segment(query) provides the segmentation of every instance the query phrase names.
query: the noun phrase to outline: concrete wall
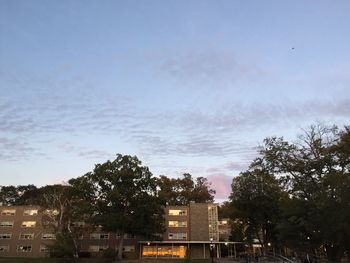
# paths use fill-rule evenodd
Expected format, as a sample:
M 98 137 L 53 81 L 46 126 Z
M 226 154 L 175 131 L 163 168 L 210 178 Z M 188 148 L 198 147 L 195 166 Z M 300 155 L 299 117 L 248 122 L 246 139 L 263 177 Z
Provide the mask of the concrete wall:
M 191 203 L 190 206 L 190 229 L 191 231 L 190 236 L 190 240 L 193 241 L 208 241 L 209 239 L 208 217 L 208 204 L 200 203 Z

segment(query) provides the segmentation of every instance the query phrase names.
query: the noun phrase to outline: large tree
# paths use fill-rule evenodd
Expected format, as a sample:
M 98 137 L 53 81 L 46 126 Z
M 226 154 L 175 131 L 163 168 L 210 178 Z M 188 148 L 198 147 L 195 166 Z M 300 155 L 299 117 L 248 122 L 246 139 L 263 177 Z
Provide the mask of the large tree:
M 118 154 L 115 160 L 96 165 L 93 171 L 83 176 L 84 180 L 91 183 L 91 189 L 93 189 L 94 197 L 91 203 L 94 207 L 95 212 L 94 217 L 92 222 L 97 225 L 101 225 L 105 231 L 118 232 L 120 235 L 120 240 L 118 246 L 118 257 L 122 259 L 123 238 L 125 234 L 133 234 L 142 236 L 149 239 L 153 238 L 158 233 L 162 233 L 163 227 L 163 208 L 157 194 L 157 181 L 147 167 L 142 165 L 141 161 L 135 156 L 124 155 Z
M 188 173 L 184 173 L 182 178 L 169 178 L 165 176 L 161 176 L 158 180 L 159 194 L 160 198 L 169 205 L 188 205 L 191 201 L 199 203 L 204 203 L 213 202 L 214 198 L 215 190 L 210 188 L 210 184 L 206 178 L 202 177 L 198 177 L 195 179 L 193 179 L 192 175 Z
M 349 249 L 350 237 L 349 233 L 350 225 L 349 217 L 350 209 L 349 205 L 350 201 L 349 195 L 350 179 L 350 157 L 349 153 L 350 141 L 350 132 L 348 127 L 341 131 L 334 127 L 327 127 L 320 125 L 312 125 L 301 135 L 296 143 L 290 143 L 280 138 L 269 138 L 265 140 L 265 144 L 261 150 L 259 161 L 268 167 L 269 171 L 278 174 L 283 181 L 285 190 L 288 194 L 281 207 L 283 212 L 283 217 L 279 226 L 280 236 L 288 245 L 305 252 L 313 251 L 321 246 L 325 248 L 328 258 L 334 261 L 339 261 L 345 250 Z
M 79 242 L 80 236 L 91 229 L 91 225 L 87 224 L 82 224 L 79 222 L 89 222 L 90 219 L 93 212 L 91 204 L 90 204 L 92 189 L 88 187 L 92 186 L 82 178 L 70 179 L 69 184 L 61 185 L 49 185 L 42 187 L 37 190 L 37 198 L 32 200 L 32 204 L 40 205 L 43 215 L 42 222 L 43 220 L 44 227 L 49 228 L 55 233 L 56 237 L 54 244 L 50 247 L 56 256 L 66 256 L 77 257 L 79 250 Z
M 279 203 L 282 196 L 282 192 L 278 180 L 270 173 L 266 169 L 260 168 L 254 168 L 243 173 L 233 179 L 232 186 L 232 192 L 230 196 L 230 200 L 232 204 L 233 211 L 232 216 L 233 221 L 239 222 L 245 226 L 244 231 L 248 233 L 247 240 L 251 239 L 254 237 L 258 239 L 262 247 L 263 252 L 266 252 L 269 242 L 275 241 L 275 227 L 278 221 L 280 213 L 279 208 Z

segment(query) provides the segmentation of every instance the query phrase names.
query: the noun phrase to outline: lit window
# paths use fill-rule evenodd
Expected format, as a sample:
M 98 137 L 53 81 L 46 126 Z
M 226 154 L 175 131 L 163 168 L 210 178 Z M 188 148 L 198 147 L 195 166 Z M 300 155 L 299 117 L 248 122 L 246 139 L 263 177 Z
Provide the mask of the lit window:
M 43 233 L 42 235 L 42 239 L 49 240 L 56 239 L 56 238 L 55 234 L 51 233 Z
M 21 226 L 25 228 L 32 228 L 36 226 L 36 221 L 23 221 Z
M 14 216 L 16 212 L 16 209 L 2 209 L 1 211 L 1 215 L 10 216 Z
M 13 221 L 4 221 L 0 222 L 0 227 L 13 227 L 14 223 Z
M 38 214 L 38 209 L 27 209 L 25 210 L 24 211 L 24 215 L 27 216 L 34 216 Z
M 185 209 L 170 209 L 169 211 L 169 215 L 178 216 L 186 216 L 187 214 L 187 210 Z
M 57 216 L 59 213 L 59 211 L 55 209 L 48 209 L 44 211 L 44 215 L 45 214 L 49 216 Z
M 107 233 L 94 233 L 90 234 L 90 239 L 109 239 L 109 234 Z
M 107 245 L 90 245 L 89 247 L 89 251 L 94 252 L 98 252 L 106 250 L 108 247 Z
M 187 221 L 169 221 L 168 224 L 169 227 L 187 227 Z
M 0 252 L 8 252 L 9 250 L 9 246 L 7 245 L 1 245 L 0 248 Z
M 31 252 L 32 250 L 32 246 L 30 245 L 25 245 L 21 246 L 18 246 L 17 249 L 18 252 Z
M 21 240 L 26 239 L 34 239 L 34 234 L 32 233 L 21 233 L 19 239 L 23 239 Z
M 187 233 L 169 233 L 168 236 L 169 239 L 172 240 L 186 240 L 187 238 Z
M 228 225 L 228 220 L 222 220 L 218 222 L 220 226 L 224 226 Z
M 12 235 L 11 233 L 0 233 L 0 239 L 11 239 Z

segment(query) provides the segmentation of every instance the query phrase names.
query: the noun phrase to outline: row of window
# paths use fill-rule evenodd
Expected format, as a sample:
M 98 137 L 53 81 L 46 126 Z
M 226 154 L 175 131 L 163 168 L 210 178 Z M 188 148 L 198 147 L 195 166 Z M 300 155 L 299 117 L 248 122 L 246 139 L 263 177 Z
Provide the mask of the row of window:
M 18 245 L 17 248 L 17 252 L 32 252 L 32 245 Z M 8 245 L 1 245 L 0 248 L 0 253 L 3 252 L 9 252 L 10 250 L 10 246 Z M 48 250 L 47 246 L 45 245 L 40 245 L 39 251 L 42 252 L 47 252 Z
M 35 227 L 37 222 L 35 221 L 24 221 L 21 223 L 21 227 L 27 228 L 31 228 Z M 0 223 L 0 227 L 13 227 L 14 225 L 14 221 L 1 221 Z
M 185 216 L 187 215 L 187 210 L 185 209 L 170 209 L 169 211 L 169 215 L 173 215 L 176 216 L 180 215 Z M 14 216 L 16 213 L 16 209 L 12 209 L 6 208 L 4 209 L 2 209 L 0 214 L 2 215 L 9 216 Z M 25 209 L 23 213 L 23 215 L 28 216 L 33 216 L 38 215 L 38 209 Z M 51 211 L 52 210 L 48 210 L 43 213 L 45 214 L 53 214 L 57 215 L 58 211 L 57 210 Z
M 89 247 L 89 251 L 92 252 L 98 252 L 106 250 L 109 246 L 101 245 L 90 245 Z M 17 248 L 17 252 L 32 252 L 32 245 L 18 245 Z M 131 245 L 127 246 L 123 246 L 123 251 L 126 252 L 134 252 L 135 250 L 135 246 Z M 0 252 L 9 252 L 10 250 L 10 246 L 8 245 L 1 245 L 0 248 Z M 40 245 L 39 251 L 42 252 L 48 252 L 48 249 L 46 245 Z
M 169 213 L 167 214 L 174 216 L 187 216 L 187 210 L 185 209 L 169 209 Z
M 171 240 L 186 240 L 187 238 L 187 233 L 169 233 L 168 235 L 168 239 Z
M 30 240 L 34 239 L 34 233 L 20 233 L 19 238 L 21 240 Z M 41 239 L 45 239 L 46 240 L 50 239 L 54 239 L 56 238 L 55 234 L 49 233 L 44 233 L 41 235 Z M 11 239 L 12 237 L 12 233 L 0 233 L 0 240 L 3 239 Z
M 90 235 L 90 239 L 96 240 L 105 239 L 109 239 L 110 235 L 109 233 L 91 233 Z M 24 240 L 29 239 L 34 239 L 34 233 L 20 233 L 19 238 L 19 239 Z M 56 239 L 55 234 L 49 233 L 43 233 L 41 236 L 41 238 L 46 240 L 49 239 Z M 0 233 L 0 239 L 11 239 L 12 237 L 12 233 Z M 124 237 L 126 239 L 133 239 L 136 237 L 133 235 L 129 234 L 125 234 Z M 116 238 L 120 238 L 120 234 L 116 234 Z M 83 239 L 83 236 L 81 236 L 80 239 Z
M 168 221 L 168 226 L 171 227 L 187 227 L 187 221 Z
M 109 246 L 107 245 L 90 245 L 89 247 L 89 251 L 92 252 L 100 252 L 105 250 L 109 248 Z M 134 252 L 135 250 L 135 246 L 133 245 L 126 245 L 128 246 L 123 246 L 123 251 L 126 252 Z M 118 248 L 117 246 L 116 249 Z
M 2 215 L 9 216 L 14 216 L 16 213 L 16 209 L 9 209 L 5 208 L 7 209 L 2 209 L 0 214 Z M 24 216 L 34 216 L 38 215 L 38 209 L 25 209 L 23 213 Z

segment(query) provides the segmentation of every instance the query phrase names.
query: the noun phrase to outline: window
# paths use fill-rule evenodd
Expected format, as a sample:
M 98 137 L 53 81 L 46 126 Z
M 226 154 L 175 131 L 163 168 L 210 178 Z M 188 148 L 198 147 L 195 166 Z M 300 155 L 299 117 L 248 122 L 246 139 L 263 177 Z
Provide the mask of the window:
M 32 250 L 32 246 L 30 245 L 25 245 L 21 246 L 18 246 L 17 249 L 18 252 L 31 252 Z
M 186 254 L 186 246 L 181 246 L 183 245 L 177 246 L 178 245 L 168 246 L 160 246 L 145 245 L 142 249 L 142 257 L 145 258 L 184 258 Z
M 24 216 L 34 216 L 38 214 L 38 209 L 28 209 L 24 210 Z
M 23 240 L 34 239 L 34 233 L 21 233 L 19 239 Z
M 169 221 L 168 224 L 169 227 L 187 227 L 187 221 Z
M 40 252 L 49 252 L 49 250 L 47 246 L 45 245 L 40 245 Z
M 126 245 L 128 246 L 123 246 L 123 251 L 126 252 L 134 252 L 135 250 L 135 246 L 131 245 Z
M 1 211 L 1 215 L 12 216 L 14 216 L 16 212 L 16 209 L 2 209 Z
M 4 221 L 0 222 L 0 227 L 13 227 L 14 223 L 13 221 Z
M 169 211 L 169 215 L 180 216 L 186 216 L 187 214 L 187 210 L 185 209 L 170 209 Z
M 9 246 L 7 245 L 1 245 L 0 248 L 0 253 L 3 252 L 8 252 L 9 250 Z
M 108 247 L 107 245 L 90 245 L 89 247 L 89 251 L 94 252 L 98 252 L 106 250 Z
M 107 233 L 94 233 L 90 234 L 90 239 L 109 239 L 109 234 Z
M 43 233 L 42 235 L 42 239 L 49 240 L 56 239 L 56 238 L 55 234 L 51 233 Z
M 32 228 L 36 226 L 36 221 L 23 221 L 21 226 L 25 228 Z
M 187 233 L 169 233 L 168 236 L 169 239 L 172 240 L 186 240 L 187 238 Z
M 226 220 L 221 220 L 220 222 L 219 220 L 219 225 L 222 226 L 228 225 L 228 221 Z
M 59 213 L 59 211 L 55 209 L 48 209 L 44 211 L 44 214 L 52 217 L 53 216 L 57 216 Z
M 12 235 L 11 233 L 0 233 L 0 239 L 11 239 Z

